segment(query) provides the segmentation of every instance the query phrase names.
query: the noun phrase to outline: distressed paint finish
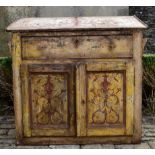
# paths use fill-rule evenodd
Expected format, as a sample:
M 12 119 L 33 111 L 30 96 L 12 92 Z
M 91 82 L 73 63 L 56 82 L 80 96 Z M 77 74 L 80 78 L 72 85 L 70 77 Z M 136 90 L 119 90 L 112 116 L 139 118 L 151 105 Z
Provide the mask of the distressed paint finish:
M 31 75 L 31 91 L 32 91 L 31 95 L 32 101 L 31 99 L 32 109 L 32 113 L 33 124 L 35 127 L 35 128 L 40 125 L 44 127 L 49 126 L 54 126 L 57 128 L 61 128 L 61 124 L 62 125 L 67 127 L 68 123 L 68 118 L 67 113 L 68 115 L 68 109 L 67 84 L 67 75 L 56 74 L 54 75 Z
M 113 73 L 103 72 L 95 73 L 89 72 L 91 73 L 87 73 L 87 80 L 88 84 L 87 89 L 88 89 L 87 94 L 88 100 L 87 98 L 88 110 L 88 127 L 101 127 L 99 126 L 105 127 L 121 125 L 123 124 L 123 86 L 124 80 L 123 73 L 111 72 Z
M 141 124 L 142 118 L 142 59 L 143 45 L 143 35 L 142 31 L 138 30 L 133 32 L 133 51 L 134 53 L 133 58 L 135 62 L 135 88 L 134 86 L 135 92 L 138 92 L 136 96 L 135 97 L 135 102 L 134 111 L 136 114 L 134 118 L 134 129 L 133 142 L 138 143 L 141 141 L 142 128 Z
M 90 63 L 86 63 L 85 71 L 81 71 L 85 73 L 83 78 L 86 82 L 81 81 L 83 88 L 83 84 L 87 90 L 85 96 L 82 91 L 78 96 L 84 96 L 82 100 L 86 100 L 86 104 L 85 106 L 87 114 L 86 119 L 84 114 L 79 112 L 82 122 L 81 128 L 84 128 L 86 123 L 86 128 L 81 131 L 85 131 L 87 136 L 97 136 L 120 135 L 133 135 L 133 117 L 134 95 L 134 69 L 132 61 L 128 61 L 124 62 L 120 60 L 116 61 L 110 60 L 104 60 L 104 63 L 100 61 Z M 83 103 L 78 105 L 80 109 L 83 109 Z
M 77 124 L 77 136 L 80 137 L 86 136 L 86 112 L 87 114 L 86 107 L 86 86 L 85 69 L 85 65 L 83 64 L 79 64 L 77 65 L 76 76 L 76 103 L 79 103 L 77 104 L 76 104 L 76 108 Z
M 141 135 L 141 83 L 142 67 L 141 62 L 142 50 L 142 29 L 147 28 L 134 17 L 130 18 L 89 18 L 71 18 L 71 21 L 76 21 L 76 27 L 73 23 L 73 29 L 70 29 L 70 20 L 65 30 L 59 25 L 61 21 L 66 22 L 65 18 L 57 19 L 57 23 L 53 23 L 54 27 L 50 27 L 50 23 L 53 19 L 49 20 L 49 25 L 41 22 L 44 20 L 34 20 L 33 31 L 30 27 L 32 20 L 25 21 L 27 26 L 27 30 L 23 27 L 14 27 L 18 22 L 14 25 L 8 28 L 8 30 L 16 31 L 19 30 L 19 33 L 13 33 L 12 43 L 13 59 L 14 100 L 16 119 L 17 143 L 20 144 L 79 144 L 102 143 L 139 143 Z M 112 29 L 107 29 L 110 22 Z M 91 30 L 86 26 L 93 26 Z M 49 27 L 48 32 L 45 25 Z M 93 19 L 95 23 L 90 22 Z M 39 21 L 39 25 L 35 24 Z M 108 20 L 108 23 L 103 22 Z M 128 22 L 124 23 L 126 19 Z M 41 29 L 46 31 L 40 31 Z
M 23 132 L 22 121 L 22 111 L 21 94 L 21 87 L 20 72 L 21 56 L 21 42 L 20 33 L 13 33 L 12 36 L 12 47 L 11 45 L 13 60 L 12 68 L 13 70 L 13 83 L 14 105 L 15 114 L 16 130 L 17 135 L 16 133 L 17 144 L 21 143 L 22 137 L 23 137 L 22 132 Z
M 7 28 L 8 31 L 44 31 L 63 30 L 85 30 L 94 29 L 92 30 L 101 29 L 103 30 L 108 29 L 125 29 L 123 28 L 130 29 L 143 29 L 147 28 L 147 24 L 146 26 L 143 22 L 136 18 L 136 16 L 121 16 L 111 17 L 109 16 L 110 17 L 66 17 L 46 18 L 24 18 L 17 21 L 9 25 Z
M 44 136 L 42 135 L 51 136 L 75 136 L 75 115 L 73 102 L 74 100 L 73 75 L 73 66 L 63 66 L 58 64 L 53 65 L 49 64 L 44 65 L 38 64 L 22 64 L 22 73 L 21 71 L 23 87 L 22 87 L 23 103 L 24 101 L 23 108 L 23 118 L 24 136 L 28 137 L 35 136 Z M 71 97 L 68 96 L 71 95 Z
M 21 97 L 22 107 L 22 114 L 23 120 L 22 118 L 23 130 L 23 136 L 30 137 L 31 137 L 32 134 L 30 121 L 31 117 L 30 119 L 30 105 L 29 103 L 30 97 L 28 93 L 29 93 L 29 89 L 28 86 L 29 86 L 28 82 L 29 84 L 28 79 L 29 75 L 27 65 L 23 64 L 21 64 L 20 75 L 21 73 L 21 84 L 22 82 L 21 89 L 21 93 L 22 99 Z
M 126 35 L 128 36 L 117 35 L 113 35 L 115 36 L 81 36 L 53 37 L 23 37 L 22 40 L 22 50 L 23 48 L 22 57 L 25 59 L 39 59 L 58 58 L 101 58 L 105 56 L 110 57 L 131 57 L 132 55 L 132 36 Z

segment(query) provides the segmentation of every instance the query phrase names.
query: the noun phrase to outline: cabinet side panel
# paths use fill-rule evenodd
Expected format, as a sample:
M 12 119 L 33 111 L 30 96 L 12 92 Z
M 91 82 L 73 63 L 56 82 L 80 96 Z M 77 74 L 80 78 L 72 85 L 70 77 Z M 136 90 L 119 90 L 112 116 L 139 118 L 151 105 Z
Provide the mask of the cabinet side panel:
M 16 132 L 17 144 L 21 142 L 22 136 L 22 112 L 21 95 L 21 90 L 20 73 L 21 56 L 21 45 L 20 34 L 18 33 L 14 33 L 12 39 L 12 58 L 13 62 L 12 66 L 13 72 L 13 85 L 14 101 L 15 118 L 16 126 Z
M 142 113 L 141 105 L 142 103 L 142 32 L 140 31 L 137 31 L 133 32 L 133 51 L 134 57 L 135 73 L 135 98 L 134 103 L 135 101 L 134 110 L 134 133 L 133 142 L 137 143 L 140 142 L 141 138 L 141 129 Z

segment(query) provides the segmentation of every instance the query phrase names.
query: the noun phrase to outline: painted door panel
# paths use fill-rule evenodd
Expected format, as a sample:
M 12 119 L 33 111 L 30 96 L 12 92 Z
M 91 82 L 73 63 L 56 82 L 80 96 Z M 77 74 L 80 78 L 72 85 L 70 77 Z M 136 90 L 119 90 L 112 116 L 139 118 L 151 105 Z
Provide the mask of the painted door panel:
M 82 78 L 77 74 L 77 82 L 82 84 L 77 88 L 77 92 L 82 89 L 81 94 L 79 91 L 77 95 L 79 99 L 76 99 L 79 103 L 77 110 L 78 118 L 78 122 L 77 126 L 78 131 L 77 136 L 104 136 L 127 135 L 132 135 L 133 131 L 133 110 L 134 88 L 134 70 L 132 62 L 128 61 L 127 62 L 123 61 L 111 61 L 105 60 L 107 61 L 102 62 L 82 64 L 78 66 L 78 72 L 82 73 Z
M 74 107 L 74 88 L 73 84 L 74 80 L 74 68 L 71 64 L 67 65 L 47 64 L 22 64 L 21 67 L 22 83 L 23 83 L 22 87 L 22 91 L 24 98 L 22 98 L 23 104 L 23 121 L 24 135 L 25 137 L 38 136 L 71 136 L 75 135 L 75 117 L 74 112 L 75 114 Z

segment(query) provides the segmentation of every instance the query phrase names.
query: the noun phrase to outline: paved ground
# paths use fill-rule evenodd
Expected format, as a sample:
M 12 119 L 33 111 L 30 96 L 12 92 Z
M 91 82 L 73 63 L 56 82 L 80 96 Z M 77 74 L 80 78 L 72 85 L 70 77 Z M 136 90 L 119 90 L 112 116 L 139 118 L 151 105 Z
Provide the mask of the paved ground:
M 14 117 L 12 116 L 0 116 L 0 149 L 5 149 L 9 148 L 9 149 L 13 148 L 20 149 L 42 149 L 81 149 L 120 149 L 151 149 L 155 149 L 155 117 L 143 117 L 143 129 L 142 142 L 141 144 L 131 145 L 111 145 L 107 144 L 101 145 L 103 144 L 87 145 L 59 145 L 41 146 L 16 146 L 15 143 L 15 130 Z

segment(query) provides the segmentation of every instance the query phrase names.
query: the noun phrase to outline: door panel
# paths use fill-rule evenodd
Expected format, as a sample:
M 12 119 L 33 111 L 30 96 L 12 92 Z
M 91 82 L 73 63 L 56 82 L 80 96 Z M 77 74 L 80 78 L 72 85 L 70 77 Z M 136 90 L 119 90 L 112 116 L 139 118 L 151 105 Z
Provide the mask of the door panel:
M 24 120 L 23 124 L 24 130 L 24 134 L 26 137 L 35 136 L 71 136 L 75 135 L 75 117 L 74 112 L 75 114 L 74 107 L 74 88 L 73 84 L 74 80 L 74 67 L 71 65 L 60 65 L 54 64 L 49 65 L 45 64 L 41 65 L 37 64 L 23 64 L 21 67 L 23 83 L 22 93 L 27 93 L 26 97 L 22 100 L 24 101 L 23 110 L 23 114 Z
M 111 61 L 107 61 L 102 62 L 88 63 L 82 68 L 86 71 L 81 71 L 85 73 L 84 76 L 85 81 L 82 85 L 84 84 L 86 86 L 84 88 L 86 93 L 83 99 L 87 103 L 83 104 L 79 101 L 79 106 L 85 109 L 86 116 L 79 114 L 79 118 L 83 119 L 85 121 L 79 121 L 85 125 L 85 135 L 90 136 L 99 136 L 122 135 L 131 135 L 133 132 L 133 114 L 132 110 L 133 108 L 134 86 L 134 70 L 132 62 L 128 62 L 118 61 L 117 62 Z M 79 133 L 78 136 L 85 136 Z M 84 126 L 81 123 L 80 126 Z M 82 94 L 78 96 L 82 96 Z
M 121 126 L 124 124 L 123 111 L 123 107 L 124 93 L 123 88 L 125 75 L 123 71 L 121 72 L 117 71 L 107 72 L 100 71 L 95 73 L 93 72 L 88 72 L 87 75 L 87 95 L 88 115 L 87 114 L 88 122 L 88 127 L 98 127 L 105 126 L 103 127 L 116 126 Z

